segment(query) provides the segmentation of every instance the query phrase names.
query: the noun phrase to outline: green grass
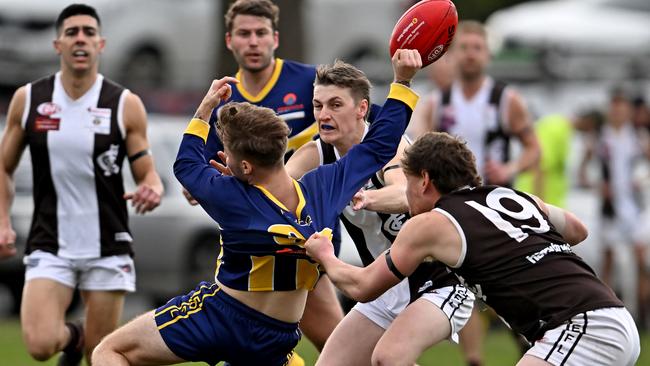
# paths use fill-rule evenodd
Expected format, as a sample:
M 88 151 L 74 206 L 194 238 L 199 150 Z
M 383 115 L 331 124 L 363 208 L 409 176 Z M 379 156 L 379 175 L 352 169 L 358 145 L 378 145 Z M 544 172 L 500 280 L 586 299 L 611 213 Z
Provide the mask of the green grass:
M 44 363 L 34 361 L 28 355 L 21 339 L 19 322 L 15 319 L 0 320 L 0 364 L 11 366 L 40 366 L 56 364 L 56 357 Z M 493 366 L 514 365 L 518 359 L 516 347 L 513 342 L 509 333 L 504 330 L 495 330 L 488 333 L 485 342 L 485 348 L 486 366 Z M 429 350 L 420 358 L 419 364 L 423 366 L 432 365 L 442 365 L 446 366 L 463 365 L 461 355 L 457 346 L 448 342 L 444 342 Z M 314 365 L 317 355 L 315 348 L 307 341 L 303 340 L 298 346 L 298 352 L 305 360 L 307 365 Z M 650 365 L 650 334 L 643 332 L 641 342 L 641 356 L 637 365 Z M 185 365 L 197 365 L 197 363 L 186 363 Z

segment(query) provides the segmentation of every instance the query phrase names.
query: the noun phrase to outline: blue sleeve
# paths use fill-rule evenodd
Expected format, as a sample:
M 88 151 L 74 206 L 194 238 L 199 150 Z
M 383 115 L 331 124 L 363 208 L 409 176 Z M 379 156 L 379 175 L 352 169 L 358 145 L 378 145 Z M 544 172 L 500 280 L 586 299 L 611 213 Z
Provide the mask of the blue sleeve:
M 376 120 L 377 120 L 378 115 L 381 110 L 382 106 L 372 103 L 370 107 L 370 114 L 369 112 L 368 117 L 367 121 L 370 123 L 372 123 Z
M 213 218 L 215 218 L 215 213 L 213 209 L 214 202 L 223 202 L 226 198 L 221 195 L 226 195 L 233 190 L 223 187 L 226 183 L 224 178 L 218 170 L 209 165 L 204 156 L 205 143 L 209 129 L 205 122 L 194 119 L 190 123 L 182 139 L 174 166 L 174 173 L 177 179 Z
M 209 130 L 206 145 L 204 151 L 204 156 L 206 161 L 213 159 L 219 162 L 220 161 L 216 153 L 224 150 L 224 146 L 219 138 L 216 130 L 217 114 L 218 108 L 214 108 L 212 112 L 209 123 Z
M 349 202 L 353 196 L 368 180 L 372 175 L 378 171 L 394 157 L 403 134 L 411 115 L 417 99 L 417 95 L 407 88 L 393 83 L 389 97 L 374 123 L 372 123 L 364 140 L 360 144 L 356 145 L 343 157 L 335 163 L 324 165 L 304 175 L 301 180 L 307 187 L 320 187 L 316 189 L 312 188 L 312 192 L 319 192 L 324 211 L 325 217 L 337 216 Z

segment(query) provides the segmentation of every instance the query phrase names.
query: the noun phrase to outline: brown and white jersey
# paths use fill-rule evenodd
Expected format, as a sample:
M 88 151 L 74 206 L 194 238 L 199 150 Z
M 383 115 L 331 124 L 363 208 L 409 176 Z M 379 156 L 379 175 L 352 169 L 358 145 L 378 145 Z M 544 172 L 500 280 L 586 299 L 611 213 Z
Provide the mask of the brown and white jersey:
M 96 258 L 102 256 L 132 253 L 126 203 L 123 197 L 122 165 L 126 154 L 124 125 L 122 119 L 124 101 L 127 90 L 99 75 L 89 90 L 80 98 L 73 100 L 67 95 L 58 73 L 26 85 L 27 97 L 22 122 L 32 161 L 34 189 L 34 213 L 26 251 L 44 250 L 66 258 Z
M 532 341 L 541 338 L 545 330 L 555 327 L 578 313 L 606 307 L 623 307 L 622 303 L 607 286 L 598 279 L 593 271 L 580 257 L 576 255 L 529 195 L 509 188 L 494 186 L 484 186 L 475 188 L 465 188 L 441 197 L 434 210 L 446 216 L 458 230 L 462 241 L 462 250 L 458 263 L 450 268 L 467 287 L 475 293 L 476 297 L 492 307 L 513 329 Z

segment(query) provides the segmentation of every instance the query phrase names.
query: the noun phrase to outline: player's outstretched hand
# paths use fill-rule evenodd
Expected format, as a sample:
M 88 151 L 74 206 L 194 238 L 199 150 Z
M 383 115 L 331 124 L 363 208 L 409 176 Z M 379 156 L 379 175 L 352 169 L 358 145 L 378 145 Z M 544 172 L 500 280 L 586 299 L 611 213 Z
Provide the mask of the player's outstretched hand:
M 318 262 L 322 262 L 322 260 L 328 256 L 334 256 L 334 248 L 332 243 L 330 239 L 326 236 L 319 233 L 313 233 L 309 238 L 305 244 L 305 248 L 308 255 Z
M 195 114 L 195 118 L 199 118 L 205 121 L 207 121 L 213 109 L 217 107 L 220 103 L 228 100 L 232 94 L 232 89 L 229 83 L 233 83 L 235 84 L 239 82 L 236 78 L 227 76 L 220 79 L 213 80 L 211 85 L 204 97 Z
M 140 184 L 137 188 L 135 192 L 131 193 L 124 193 L 124 199 L 131 200 L 131 204 L 135 209 L 137 214 L 143 214 L 147 212 L 151 211 L 159 205 L 161 201 L 161 192 L 158 192 L 148 185 L 146 184 Z
M 422 67 L 422 61 L 419 51 L 412 49 L 397 49 L 391 60 L 394 73 L 394 81 L 410 81 Z
M 16 241 L 16 234 L 12 227 L 9 224 L 8 226 L 0 228 L 0 260 L 12 257 L 16 254 L 15 239 Z

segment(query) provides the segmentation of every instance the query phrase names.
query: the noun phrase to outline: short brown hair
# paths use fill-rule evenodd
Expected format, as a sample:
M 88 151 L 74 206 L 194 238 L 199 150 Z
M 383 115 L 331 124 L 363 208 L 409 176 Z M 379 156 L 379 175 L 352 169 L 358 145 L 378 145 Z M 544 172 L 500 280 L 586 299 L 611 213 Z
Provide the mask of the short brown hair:
M 286 123 L 276 115 L 272 109 L 258 106 L 245 102 L 240 103 L 230 102 L 221 108 L 217 125 L 217 133 L 224 144 L 237 158 L 248 160 L 259 166 L 268 168 L 283 164 L 283 159 L 287 146 L 290 130 Z
M 463 20 L 458 23 L 457 34 L 462 33 L 466 33 L 477 34 L 481 36 L 485 39 L 487 39 L 487 33 L 486 29 L 484 25 L 478 21 L 472 20 Z
M 227 12 L 224 17 L 225 19 L 225 24 L 227 32 L 231 32 L 232 30 L 234 19 L 237 15 L 249 15 L 263 17 L 271 20 L 272 28 L 274 32 L 278 29 L 279 15 L 279 7 L 269 0 L 237 0 L 231 4 Z
M 431 181 L 441 194 L 446 194 L 466 185 L 473 187 L 481 185 L 481 178 L 477 172 L 474 155 L 467 146 L 465 142 L 444 132 L 428 132 L 417 139 L 415 143 L 406 149 L 402 161 L 402 165 L 404 172 L 410 175 L 418 175 L 426 171 Z
M 367 100 L 370 108 L 370 94 L 371 84 L 364 72 L 352 65 L 337 59 L 334 64 L 328 65 L 319 65 L 317 69 L 314 85 L 321 85 L 325 86 L 332 85 L 342 88 L 346 88 L 350 90 L 352 96 L 357 103 L 364 99 Z M 368 107 L 368 112 L 371 110 Z

